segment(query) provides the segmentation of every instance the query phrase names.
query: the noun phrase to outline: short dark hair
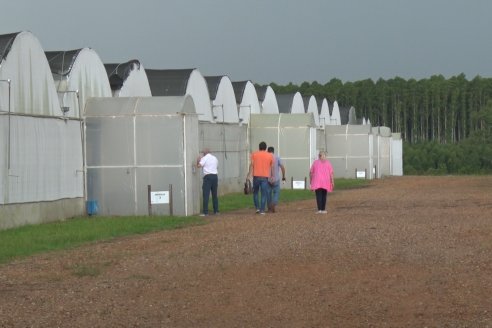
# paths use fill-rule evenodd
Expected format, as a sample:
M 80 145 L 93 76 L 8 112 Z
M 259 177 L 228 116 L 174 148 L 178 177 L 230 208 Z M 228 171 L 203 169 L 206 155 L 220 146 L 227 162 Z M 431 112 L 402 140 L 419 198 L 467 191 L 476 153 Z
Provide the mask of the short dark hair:
M 265 142 L 263 141 L 259 143 L 259 150 L 266 150 L 267 148 L 267 146 Z
M 268 147 L 267 151 L 270 153 L 274 153 L 274 147 L 270 146 L 271 147 Z

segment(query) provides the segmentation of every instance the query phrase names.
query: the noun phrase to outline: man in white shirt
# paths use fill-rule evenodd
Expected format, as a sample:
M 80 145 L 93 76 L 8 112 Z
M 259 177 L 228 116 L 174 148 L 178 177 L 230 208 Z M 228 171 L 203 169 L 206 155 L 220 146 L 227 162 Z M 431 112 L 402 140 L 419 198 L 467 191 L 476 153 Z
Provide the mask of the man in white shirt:
M 203 153 L 204 154 L 197 159 L 197 167 L 202 167 L 203 177 L 203 183 L 202 187 L 203 193 L 202 197 L 203 199 L 203 212 L 199 216 L 208 216 L 208 205 L 210 193 L 212 194 L 212 201 L 214 214 L 219 214 L 218 201 L 218 161 L 216 157 L 209 152 L 211 151 L 207 148 L 204 148 Z

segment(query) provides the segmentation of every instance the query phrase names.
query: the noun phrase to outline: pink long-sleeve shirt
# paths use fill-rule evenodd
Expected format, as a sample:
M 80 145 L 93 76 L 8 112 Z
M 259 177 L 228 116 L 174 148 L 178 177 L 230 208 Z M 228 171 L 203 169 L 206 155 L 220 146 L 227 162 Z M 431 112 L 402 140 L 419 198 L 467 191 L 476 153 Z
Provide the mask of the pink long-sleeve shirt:
M 311 180 L 310 189 L 315 190 L 320 188 L 325 189 L 329 192 L 333 192 L 333 168 L 329 160 L 322 160 L 318 159 L 313 162 L 310 170 L 310 174 Z

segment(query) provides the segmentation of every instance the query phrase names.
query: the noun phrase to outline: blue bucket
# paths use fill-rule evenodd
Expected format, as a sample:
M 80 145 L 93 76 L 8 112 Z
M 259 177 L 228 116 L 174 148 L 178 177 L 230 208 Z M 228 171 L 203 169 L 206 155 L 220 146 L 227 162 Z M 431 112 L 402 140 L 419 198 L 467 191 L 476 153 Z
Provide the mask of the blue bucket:
M 98 211 L 98 202 L 95 200 L 90 200 L 86 202 L 86 207 L 87 215 L 91 216 L 92 215 L 96 215 Z

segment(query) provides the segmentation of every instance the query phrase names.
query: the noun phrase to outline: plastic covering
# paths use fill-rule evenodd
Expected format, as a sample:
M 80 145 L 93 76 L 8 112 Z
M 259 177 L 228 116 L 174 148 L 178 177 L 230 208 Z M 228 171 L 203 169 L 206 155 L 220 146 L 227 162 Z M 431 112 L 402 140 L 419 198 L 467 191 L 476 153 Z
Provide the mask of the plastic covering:
M 275 153 L 279 155 L 284 163 L 287 178 L 297 181 L 303 181 L 309 177 L 309 169 L 317 154 L 316 135 L 316 129 L 312 113 L 307 113 L 303 114 L 261 114 L 251 115 L 251 119 L 250 123 L 251 129 L 251 151 L 256 151 L 260 142 L 265 141 L 267 145 L 275 147 Z M 309 181 L 307 181 L 306 188 L 309 188 Z
M 329 110 L 329 106 L 328 102 L 326 98 L 319 98 L 318 100 L 317 98 L 317 102 L 319 113 L 319 122 L 320 126 L 324 127 L 326 125 L 330 125 L 331 123 L 331 119 Z
M 251 114 L 257 114 L 261 113 L 261 107 L 259 102 L 257 93 L 253 83 L 250 81 L 240 81 L 236 82 L 232 82 L 236 98 L 238 109 L 238 116 L 240 123 L 244 123 L 249 124 L 249 119 Z
M 0 169 L 3 188 L 0 189 L 0 203 L 5 204 L 20 203 L 55 200 L 65 198 L 83 197 L 83 174 L 81 122 L 77 121 L 30 117 L 26 116 L 10 116 L 10 147 L 4 142 L 0 143 L 0 148 L 3 154 Z M 8 116 L 2 115 L 0 119 L 2 130 L 2 140 L 8 140 Z
M 29 32 L 20 32 L 0 36 L 0 49 L 2 55 L 0 65 L 0 112 L 8 112 L 32 115 L 61 116 L 62 114 L 50 69 L 44 52 L 38 40 Z
M 402 158 L 403 154 L 401 134 L 399 133 L 392 133 L 391 144 L 391 175 L 394 176 L 402 176 L 403 174 L 403 167 Z
M 66 110 L 65 116 L 79 118 L 83 117 L 83 111 L 87 99 L 94 97 L 111 97 L 112 95 L 108 77 L 104 66 L 96 52 L 89 48 L 66 51 L 51 51 L 45 52 L 49 62 L 55 83 L 56 88 L 61 106 Z
M 300 114 L 305 113 L 304 108 L 304 103 L 301 93 L 297 92 L 292 94 L 283 94 L 277 95 L 277 100 L 279 111 L 279 113 L 292 114 Z
M 305 108 L 305 112 L 308 113 L 313 113 L 313 117 L 315 122 L 316 127 L 320 127 L 320 122 L 319 118 L 318 105 L 315 97 L 314 96 L 310 96 L 308 97 L 303 97 Z
M 328 125 L 341 125 L 342 120 L 341 119 L 339 106 L 337 101 L 334 101 L 332 105 L 330 116 L 330 124 Z
M 119 64 L 104 64 L 109 80 L 111 88 L 113 93 L 113 97 L 151 97 L 151 92 L 149 82 L 144 68 L 138 60 L 133 60 Z
M 229 192 L 238 192 L 243 186 L 248 168 L 248 145 L 247 125 L 228 124 L 218 123 L 200 122 L 199 126 L 200 132 L 200 149 L 208 148 L 212 154 L 216 156 L 219 162 L 218 170 L 219 186 L 219 193 L 222 194 Z
M 238 123 L 239 121 L 236 100 L 233 86 L 228 76 L 207 76 L 206 79 L 209 92 L 214 120 L 215 122 L 228 123 Z
M 262 108 L 261 113 L 266 114 L 278 114 L 279 112 L 279 106 L 278 104 L 276 95 L 273 89 L 269 86 L 263 86 L 261 87 L 256 87 L 257 95 Z
M 152 96 L 183 96 L 187 94 L 192 96 L 198 116 L 200 121 L 214 122 L 210 102 L 210 98 L 206 81 L 202 74 L 196 69 L 176 69 L 166 70 L 146 69 L 146 73 L 148 78 L 150 87 L 152 92 Z
M 335 177 L 342 178 L 357 178 L 357 171 L 364 172 L 365 178 L 369 179 L 373 179 L 373 137 L 370 126 L 354 125 L 344 125 L 342 126 L 326 126 L 325 130 L 326 144 L 326 149 L 329 159 L 333 165 Z
M 375 136 L 374 147 L 374 163 L 376 168 L 375 171 L 375 177 L 378 178 L 391 175 L 391 142 L 392 134 L 390 128 L 382 126 L 372 127 L 372 132 Z
M 172 203 L 152 205 L 151 214 L 169 215 L 172 207 L 173 215 L 190 215 L 199 213 L 200 199 L 199 187 L 200 185 L 199 172 L 193 167 L 199 152 L 198 123 L 194 102 L 190 96 L 178 97 L 94 98 L 89 100 L 86 107 L 87 175 L 88 200 L 97 202 L 100 215 L 149 215 L 148 185 L 154 191 L 170 192 L 172 187 Z
M 77 120 L 59 119 L 61 112 L 50 69 L 45 54 L 36 38 L 29 32 L 22 32 L 0 37 L 0 45 L 2 49 L 2 60 L 0 70 L 0 79 L 5 80 L 10 79 L 11 83 L 10 98 L 8 90 L 8 83 L 0 83 L 0 150 L 2 154 L 0 162 L 0 204 L 17 204 L 83 197 L 84 192 L 83 185 L 82 133 L 81 122 Z
M 342 125 L 349 124 L 353 125 L 357 125 L 361 124 L 357 120 L 355 109 L 354 107 L 341 107 L 339 110 Z

